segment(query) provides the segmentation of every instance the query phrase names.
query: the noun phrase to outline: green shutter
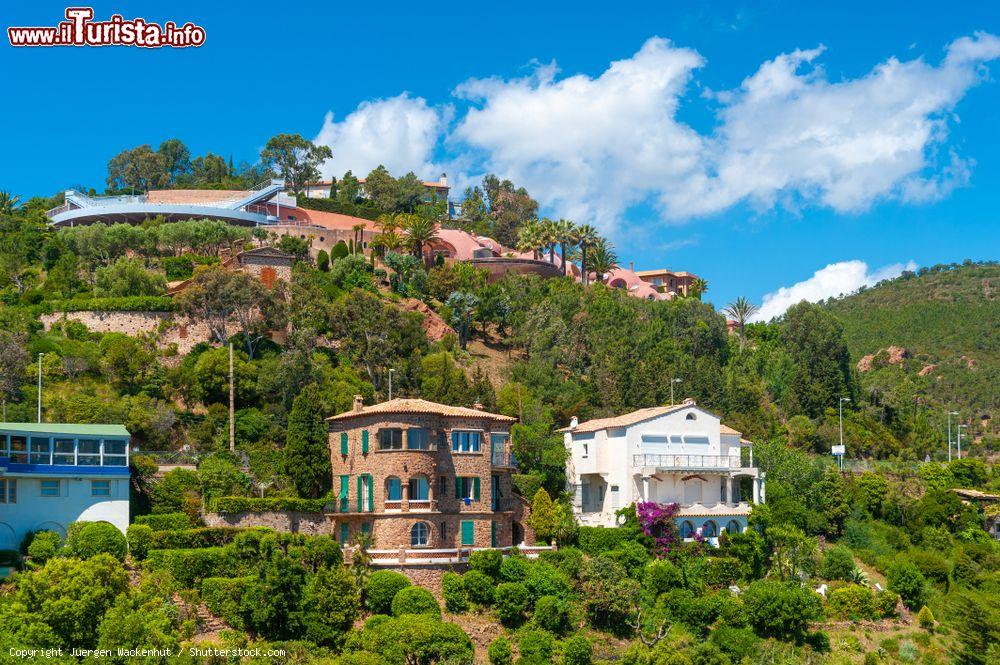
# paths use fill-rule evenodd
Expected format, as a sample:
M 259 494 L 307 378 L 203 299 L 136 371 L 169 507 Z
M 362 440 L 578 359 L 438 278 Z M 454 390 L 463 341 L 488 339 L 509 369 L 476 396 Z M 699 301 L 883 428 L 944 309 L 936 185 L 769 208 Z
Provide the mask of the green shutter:
M 496 521 L 491 521 L 491 547 L 497 547 L 497 525 Z
M 461 544 L 464 546 L 470 546 L 474 545 L 474 521 L 461 521 Z
M 349 475 L 340 475 L 340 481 L 339 508 L 340 512 L 349 512 Z
M 340 540 L 342 545 L 347 545 L 349 537 L 349 524 L 345 522 L 340 525 Z
M 340 436 L 341 454 L 345 456 L 348 455 L 348 435 L 346 432 L 342 432 Z
M 366 482 L 368 487 L 367 498 L 367 509 L 369 512 L 373 512 L 373 476 L 366 474 Z
M 455 499 L 461 499 L 462 492 L 461 488 L 463 479 L 460 477 L 455 477 Z
M 477 476 L 473 478 L 473 498 L 475 501 L 479 501 L 481 496 L 481 482 L 480 477 Z
M 356 482 L 357 486 L 357 494 L 356 503 L 358 512 L 363 512 L 363 493 L 364 477 L 363 475 L 359 475 Z
M 367 534 L 371 532 L 371 524 L 368 522 L 363 522 L 361 525 L 361 532 Z
M 369 451 L 369 434 L 368 430 L 362 430 L 362 453 L 366 455 Z

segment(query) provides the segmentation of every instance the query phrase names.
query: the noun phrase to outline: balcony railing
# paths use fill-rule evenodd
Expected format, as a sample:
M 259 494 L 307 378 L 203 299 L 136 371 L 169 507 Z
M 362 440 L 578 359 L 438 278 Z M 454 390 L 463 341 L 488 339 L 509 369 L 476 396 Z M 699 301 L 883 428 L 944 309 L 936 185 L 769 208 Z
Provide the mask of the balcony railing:
M 493 451 L 491 454 L 491 464 L 493 467 L 504 468 L 516 468 L 517 462 L 516 458 L 513 453 L 511 453 L 504 451 Z
M 514 499 L 511 497 L 500 497 L 491 500 L 491 510 L 495 512 L 509 512 L 514 510 Z
M 707 455 L 640 454 L 633 456 L 633 467 L 652 467 L 666 469 L 691 470 L 726 470 L 739 469 L 743 466 L 740 458 L 735 456 Z

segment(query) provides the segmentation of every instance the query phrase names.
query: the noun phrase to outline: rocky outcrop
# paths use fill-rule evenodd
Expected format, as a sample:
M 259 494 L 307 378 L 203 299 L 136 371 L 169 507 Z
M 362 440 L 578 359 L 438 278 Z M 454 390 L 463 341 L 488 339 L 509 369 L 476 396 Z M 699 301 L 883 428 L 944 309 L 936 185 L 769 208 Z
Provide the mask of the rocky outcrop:
M 426 335 L 429 340 L 435 342 L 439 341 L 448 335 L 457 335 L 456 331 L 436 312 L 425 303 L 419 300 L 413 299 L 409 299 L 402 302 L 403 308 L 408 311 L 418 312 L 423 315 L 423 327 Z
M 891 346 L 885 349 L 881 349 L 875 353 L 864 356 L 857 362 L 857 368 L 859 372 L 865 372 L 871 370 L 876 359 L 881 354 L 886 353 L 885 363 L 890 364 L 902 364 L 904 360 L 910 358 L 912 354 L 905 347 Z
M 922 377 L 926 376 L 935 370 L 937 366 L 934 364 L 928 364 L 919 371 L 918 375 Z

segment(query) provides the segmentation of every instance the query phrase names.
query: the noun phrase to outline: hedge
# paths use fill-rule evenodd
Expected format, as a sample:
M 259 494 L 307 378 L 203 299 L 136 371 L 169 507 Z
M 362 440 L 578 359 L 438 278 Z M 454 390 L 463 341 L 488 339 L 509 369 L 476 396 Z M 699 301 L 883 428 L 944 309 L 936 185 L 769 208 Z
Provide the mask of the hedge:
M 335 199 L 323 198 L 313 198 L 302 195 L 297 196 L 297 206 L 301 208 L 341 214 L 374 221 L 385 212 L 371 206 L 366 206 L 343 202 Z
M 631 539 L 631 532 L 618 528 L 581 526 L 578 532 L 578 540 L 580 549 L 585 553 L 595 556 L 614 549 L 626 541 Z
M 213 547 L 225 545 L 231 542 L 242 529 L 235 527 L 204 527 L 191 529 L 158 531 L 153 534 L 150 549 L 189 549 Z
M 154 532 L 151 527 L 145 524 L 140 524 L 134 523 L 127 528 L 126 536 L 129 549 L 135 561 L 140 561 L 145 559 L 153 541 Z
M 154 549 L 149 551 L 145 565 L 148 569 L 169 571 L 178 582 L 187 587 L 194 586 L 197 581 L 210 577 L 217 577 L 237 572 L 240 568 L 237 558 L 231 549 L 224 547 L 212 547 L 197 549 Z
M 243 590 L 248 587 L 250 583 L 257 578 L 253 576 L 232 578 L 222 577 L 210 577 L 202 579 L 201 588 L 201 597 L 207 608 L 215 615 L 221 618 L 234 628 L 240 630 L 245 629 L 241 611 L 241 603 Z
M 195 526 L 188 514 L 181 512 L 165 513 L 136 516 L 134 520 L 134 524 L 147 525 L 154 531 L 177 530 L 188 529 Z
M 227 513 L 254 513 L 278 511 L 324 512 L 327 505 L 332 503 L 329 499 L 304 499 L 291 497 L 258 498 L 254 497 L 217 497 L 209 502 L 209 509 L 214 512 Z
M 95 311 L 140 311 L 167 312 L 174 311 L 176 307 L 173 299 L 166 296 L 131 296 L 129 297 L 114 297 L 51 301 L 42 305 L 49 313 L 62 312 Z

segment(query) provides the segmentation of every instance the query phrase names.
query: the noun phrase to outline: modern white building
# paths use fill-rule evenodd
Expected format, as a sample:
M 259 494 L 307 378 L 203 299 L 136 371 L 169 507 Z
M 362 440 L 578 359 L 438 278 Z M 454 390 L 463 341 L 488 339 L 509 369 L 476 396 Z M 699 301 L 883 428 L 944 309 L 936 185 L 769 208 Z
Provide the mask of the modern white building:
M 123 426 L 106 424 L 0 423 L 0 549 L 16 549 L 29 531 L 52 530 L 65 537 L 69 523 L 76 521 L 106 521 L 123 531 L 128 527 L 130 511 L 129 433 Z
M 568 453 L 567 478 L 575 515 L 581 525 L 616 526 L 616 510 L 638 502 L 677 503 L 681 507 L 676 519 L 681 536 L 689 540 L 699 534 L 714 543 L 722 530 L 732 533 L 745 531 L 751 504 L 742 496 L 741 486 L 747 478 L 754 504 L 765 500 L 765 480 L 753 463 L 752 444 L 742 438 L 739 432 L 721 423 L 719 417 L 697 406 L 692 399 L 681 404 L 642 409 L 616 417 L 579 422 L 574 419 L 570 426 L 561 430 Z

